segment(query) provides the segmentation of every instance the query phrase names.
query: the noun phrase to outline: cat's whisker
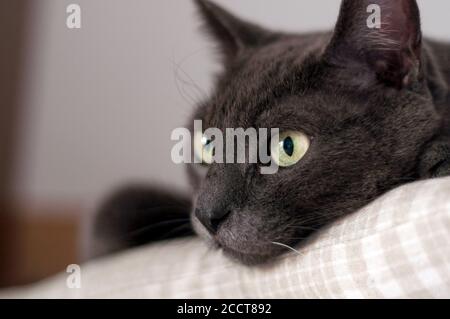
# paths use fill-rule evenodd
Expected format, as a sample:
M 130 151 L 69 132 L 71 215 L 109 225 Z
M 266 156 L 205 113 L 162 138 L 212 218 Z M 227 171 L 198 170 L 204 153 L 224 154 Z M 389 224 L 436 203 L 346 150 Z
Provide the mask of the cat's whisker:
M 284 240 L 305 240 L 309 238 L 309 236 L 305 237 L 283 237 Z
M 156 210 L 175 210 L 180 209 L 178 210 L 184 211 L 186 210 L 186 206 L 178 205 L 160 205 L 162 206 L 147 207 L 137 208 L 133 208 L 133 212 L 137 212 L 141 213 L 146 212 L 152 212 Z
M 296 253 L 297 254 L 301 256 L 303 256 L 305 255 L 296 249 L 288 245 L 282 243 L 276 242 L 271 242 L 272 244 L 280 246 L 285 248 Z
M 173 56 L 171 61 L 174 66 L 173 72 L 175 81 L 176 88 L 178 92 L 183 99 L 190 104 L 198 104 L 202 99 L 202 98 L 208 96 L 205 92 L 183 68 L 182 66 L 188 59 L 202 51 L 205 48 L 202 48 L 191 53 L 187 55 L 178 62 L 176 62 Z M 193 95 L 186 90 L 180 86 L 180 83 L 186 86 L 191 88 Z M 184 77 L 184 79 L 182 78 L 181 73 Z
M 197 94 L 199 94 L 202 96 L 206 96 L 206 94 L 201 88 L 199 85 L 197 85 L 190 75 L 180 66 L 179 67 L 179 71 L 188 78 L 189 81 L 185 80 L 181 79 L 183 78 L 179 78 L 182 82 L 182 83 L 187 85 L 197 90 Z
M 172 235 L 178 234 L 178 236 L 191 234 L 192 232 L 192 228 L 191 230 L 190 224 L 186 223 L 188 224 L 183 224 L 181 225 L 176 227 L 159 238 L 158 240 L 162 240 L 167 239 Z M 183 229 L 183 228 L 186 228 L 184 232 L 179 232 L 184 230 Z
M 177 70 L 174 70 L 174 75 L 176 88 L 181 97 L 186 101 L 189 105 L 194 104 L 194 105 L 198 103 L 195 98 L 194 98 L 181 87 L 179 82 L 180 80 L 179 75 Z
M 141 235 L 141 234 L 154 229 L 158 227 L 175 224 L 179 223 L 183 223 L 183 227 L 185 225 L 189 225 L 189 223 L 190 219 L 175 219 L 171 220 L 163 221 L 156 223 L 147 225 L 143 227 L 133 230 L 126 234 L 123 238 L 132 238 L 130 237 Z
M 316 227 L 304 226 L 290 225 L 292 226 L 285 226 L 285 228 L 295 229 L 302 230 L 307 230 L 316 231 L 320 229 L 321 228 Z

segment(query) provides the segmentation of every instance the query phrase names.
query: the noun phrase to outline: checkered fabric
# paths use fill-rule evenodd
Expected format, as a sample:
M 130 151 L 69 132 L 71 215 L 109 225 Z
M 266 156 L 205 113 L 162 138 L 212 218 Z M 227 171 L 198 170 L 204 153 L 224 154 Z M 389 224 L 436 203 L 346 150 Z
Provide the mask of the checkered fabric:
M 55 297 L 72 298 L 240 298 L 450 298 L 450 178 L 426 181 L 404 186 L 389 193 L 355 214 L 348 216 L 320 233 L 307 245 L 300 249 L 300 254 L 293 252 L 281 257 L 274 265 L 262 267 L 247 267 L 236 264 L 224 257 L 220 251 L 210 250 L 198 239 L 171 241 L 133 250 L 89 263 L 81 267 L 82 289 L 69 289 L 66 285 L 67 274 L 62 274 L 35 286 L 3 292 L 0 297 L 32 298 L 36 297 L 51 298 Z

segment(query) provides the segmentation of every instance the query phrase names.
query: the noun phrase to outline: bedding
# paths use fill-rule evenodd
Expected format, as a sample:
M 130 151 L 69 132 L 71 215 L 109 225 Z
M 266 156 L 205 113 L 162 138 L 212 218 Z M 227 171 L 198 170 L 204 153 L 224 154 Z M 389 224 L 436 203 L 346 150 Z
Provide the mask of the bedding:
M 298 252 L 287 250 L 286 254 L 270 264 L 256 267 L 246 267 L 224 257 L 220 251 L 209 248 L 199 239 L 193 238 L 156 243 L 89 262 L 81 266 L 81 289 L 69 289 L 66 283 L 69 274 L 63 273 L 35 285 L 7 290 L 0 293 L 0 298 L 450 298 L 450 177 L 410 184 L 392 191 L 359 211 L 340 220 L 320 232 L 300 247 L 295 247 Z

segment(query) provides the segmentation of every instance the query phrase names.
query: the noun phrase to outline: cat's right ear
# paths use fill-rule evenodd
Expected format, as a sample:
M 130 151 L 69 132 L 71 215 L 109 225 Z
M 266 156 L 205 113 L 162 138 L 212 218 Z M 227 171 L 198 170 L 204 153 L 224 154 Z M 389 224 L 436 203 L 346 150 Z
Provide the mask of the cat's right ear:
M 272 34 L 264 29 L 254 24 L 242 20 L 236 17 L 219 6 L 208 0 L 194 0 L 203 19 L 206 32 L 219 44 L 219 51 L 226 63 L 234 59 L 239 53 L 247 48 L 256 47 L 266 42 L 271 38 Z

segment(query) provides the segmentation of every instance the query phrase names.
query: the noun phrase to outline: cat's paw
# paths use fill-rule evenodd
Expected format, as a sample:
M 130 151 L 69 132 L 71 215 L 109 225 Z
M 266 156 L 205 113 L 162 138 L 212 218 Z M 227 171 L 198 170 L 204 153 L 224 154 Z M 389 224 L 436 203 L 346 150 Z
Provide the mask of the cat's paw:
M 431 143 L 422 156 L 420 165 L 419 172 L 422 178 L 435 178 L 447 176 L 450 176 L 450 141 L 438 141 Z

